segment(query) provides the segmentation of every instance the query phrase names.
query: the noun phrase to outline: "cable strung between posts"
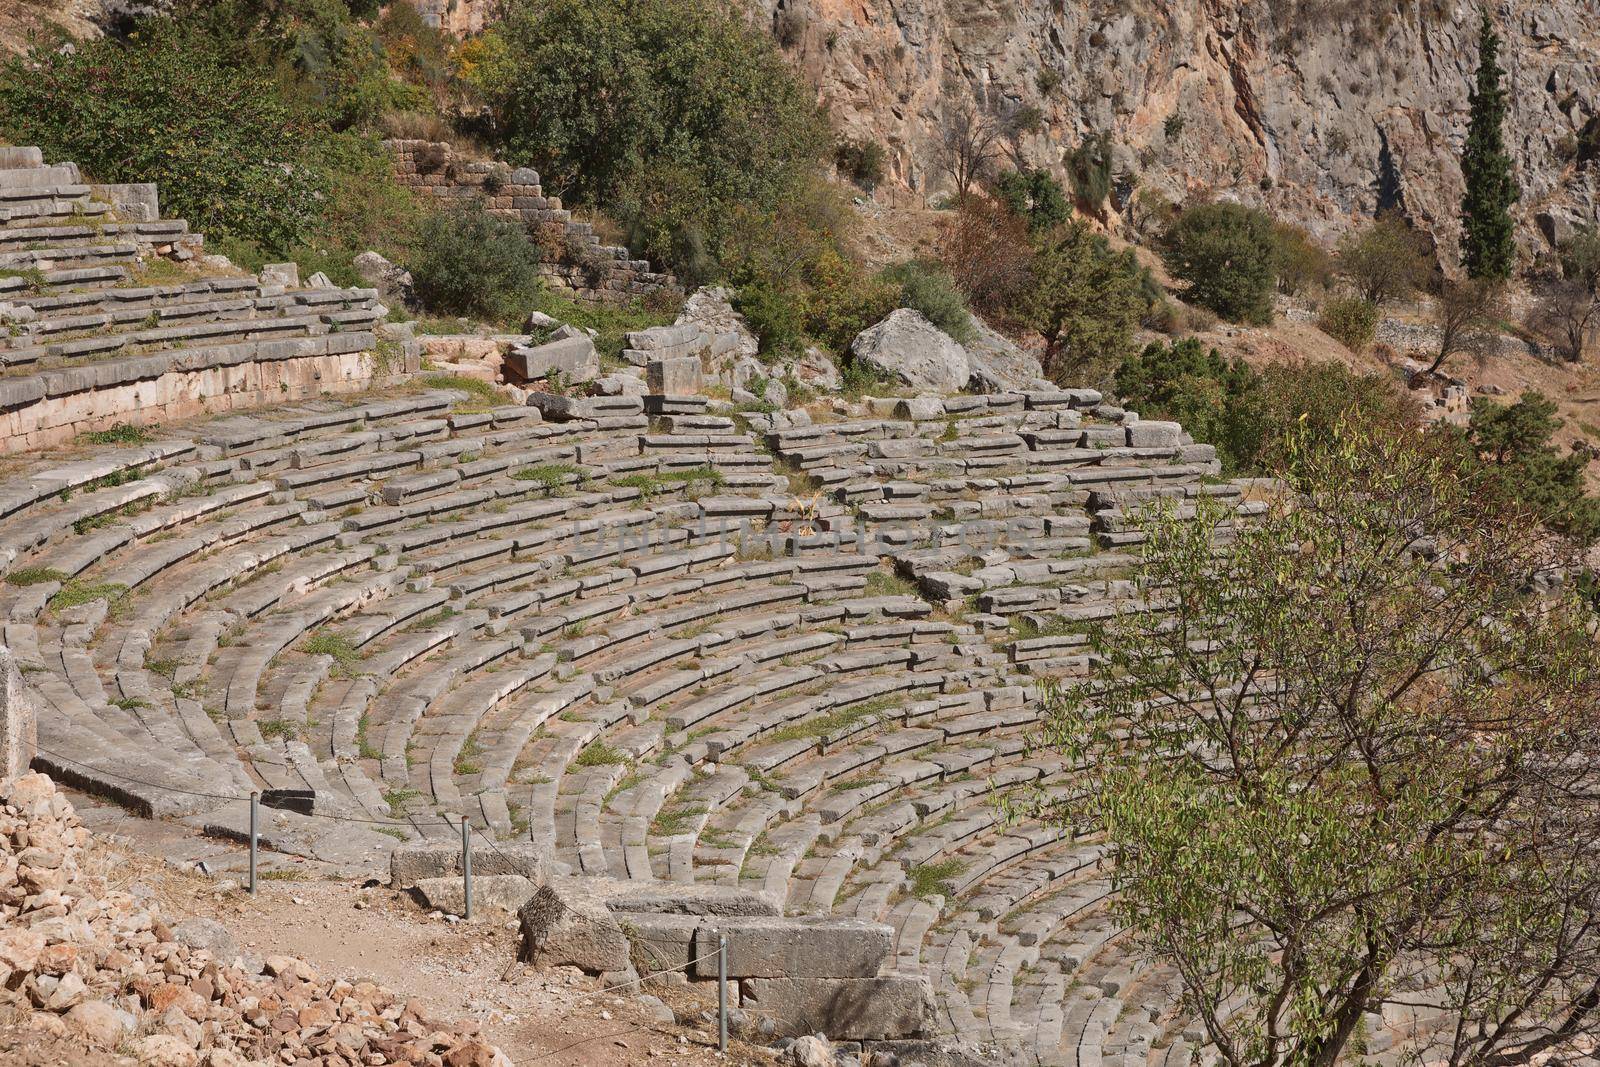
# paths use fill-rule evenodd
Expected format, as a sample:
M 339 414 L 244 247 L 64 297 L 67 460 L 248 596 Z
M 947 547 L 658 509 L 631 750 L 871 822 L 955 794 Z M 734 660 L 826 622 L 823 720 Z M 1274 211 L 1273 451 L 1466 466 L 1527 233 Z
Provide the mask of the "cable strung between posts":
M 34 750 L 49 757 L 90 771 L 161 792 L 229 802 L 248 803 L 252 797 L 203 792 L 159 784 L 115 771 L 108 771 L 52 751 L 36 744 Z M 517 875 L 535 885 L 539 885 L 539 880 L 517 861 L 502 850 L 496 841 L 471 826 L 468 821 L 469 833 L 475 833 L 491 847 Z M 313 812 L 303 816 L 338 822 L 395 827 L 407 824 L 402 820 L 386 820 Z M 590 917 L 567 906 L 558 896 L 552 901 L 563 912 L 588 922 Z M 677 946 L 679 942 L 637 935 L 635 939 L 665 945 Z M 459 828 L 441 814 L 436 816 L 447 829 L 454 831 Z

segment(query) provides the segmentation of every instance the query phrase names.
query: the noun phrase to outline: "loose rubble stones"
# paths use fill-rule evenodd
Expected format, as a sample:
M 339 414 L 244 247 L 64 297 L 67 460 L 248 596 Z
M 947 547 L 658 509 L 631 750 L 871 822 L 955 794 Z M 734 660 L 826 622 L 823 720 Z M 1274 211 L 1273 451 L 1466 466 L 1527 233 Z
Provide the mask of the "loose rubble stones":
M 49 1030 L 49 1016 L 57 1016 L 91 1044 L 107 1051 L 121 1049 L 131 1034 L 142 1034 L 128 1049 L 142 1064 L 202 1067 L 258 1067 L 267 1062 L 339 1067 L 392 1063 L 509 1067 L 510 1060 L 477 1037 L 476 1024 L 454 1026 L 434 1020 L 419 1002 L 402 1000 L 372 983 L 325 979 L 301 959 L 270 956 L 256 970 L 246 967 L 225 929 L 208 920 L 186 919 L 169 928 L 153 901 L 108 886 L 83 867 L 88 836 L 67 800 L 44 774 L 0 780 L 0 1000 L 31 1009 L 40 1028 Z

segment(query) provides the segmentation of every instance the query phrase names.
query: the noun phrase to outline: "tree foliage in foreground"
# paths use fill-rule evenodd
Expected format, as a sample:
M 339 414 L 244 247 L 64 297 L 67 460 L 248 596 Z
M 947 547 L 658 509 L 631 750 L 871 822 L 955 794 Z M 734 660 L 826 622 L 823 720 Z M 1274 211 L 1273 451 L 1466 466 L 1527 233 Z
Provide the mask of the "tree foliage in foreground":
M 1460 465 L 1457 453 L 1408 434 L 1374 438 L 1346 429 L 1292 440 L 1282 473 L 1296 492 L 1273 496 L 1258 520 L 1236 530 L 1225 508 L 1204 506 L 1191 518 L 1165 507 L 1151 514 L 1139 577 L 1146 596 L 1167 610 L 1120 615 L 1091 636 L 1103 674 L 1047 692 L 1045 742 L 1067 753 L 1087 778 L 1073 799 L 1033 797 L 1034 810 L 1075 829 L 1103 829 L 1114 862 L 1115 908 L 1151 951 L 1177 969 L 1187 1005 L 1227 1065 L 1325 1067 L 1355 1051 L 1373 1013 L 1416 1013 L 1431 1041 L 1422 1058 L 1454 1066 L 1522 1063 L 1537 1053 L 1566 1054 L 1596 1033 L 1600 997 L 1600 801 L 1594 755 L 1600 745 L 1600 665 L 1590 612 L 1573 597 L 1535 598 L 1536 578 L 1566 558 L 1563 547 L 1531 513 L 1506 506 Z

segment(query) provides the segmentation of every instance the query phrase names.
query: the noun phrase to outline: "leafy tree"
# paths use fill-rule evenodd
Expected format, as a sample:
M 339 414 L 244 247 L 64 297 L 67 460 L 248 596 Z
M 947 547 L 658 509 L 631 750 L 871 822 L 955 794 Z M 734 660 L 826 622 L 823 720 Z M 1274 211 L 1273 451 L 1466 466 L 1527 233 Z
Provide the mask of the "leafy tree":
M 1531 316 L 1530 327 L 1552 341 L 1557 353 L 1568 362 L 1578 363 L 1600 336 L 1600 296 L 1583 282 L 1573 278 L 1562 278 L 1545 284 L 1538 290 L 1538 301 Z
M 1249 522 L 1207 497 L 1189 511 L 1153 503 L 1137 581 L 1156 610 L 1128 611 L 1092 631 L 1089 645 L 1101 669 L 1087 679 L 1044 687 L 1042 742 L 1058 747 L 1083 778 L 1071 793 L 1012 797 L 1011 806 L 1080 832 L 1103 830 L 1112 867 L 1114 913 L 1153 955 L 1175 968 L 1187 1009 L 1229 1067 L 1330 1067 L 1357 1048 L 1365 1017 L 1424 1001 L 1434 1029 L 1406 1053 L 1451 1066 L 1524 1063 L 1537 1054 L 1578 1055 L 1600 1027 L 1600 869 L 1592 860 L 1600 835 L 1591 759 L 1600 741 L 1600 655 L 1588 610 L 1572 596 L 1538 598 L 1539 577 L 1572 557 L 1530 514 L 1503 506 L 1452 453 L 1409 434 L 1366 434 L 1348 428 L 1295 434 L 1280 473 L 1292 490 L 1268 496 L 1264 513 Z
M 1478 45 L 1479 61 L 1475 85 L 1469 96 L 1471 110 L 1467 140 L 1463 151 L 1462 168 L 1465 190 L 1462 206 L 1462 261 L 1470 277 L 1477 279 L 1507 279 L 1515 264 L 1514 225 L 1510 211 L 1521 195 L 1512 170 L 1512 162 L 1503 143 L 1503 124 L 1508 103 L 1498 59 L 1500 39 L 1487 6 L 1482 11 Z
M 882 181 L 885 171 L 885 149 L 881 143 L 871 138 L 843 138 L 835 145 L 834 156 L 835 162 L 840 172 L 862 188 L 871 191 Z
M 1362 230 L 1349 236 L 1338 246 L 1337 268 L 1362 298 L 1376 306 L 1409 296 L 1425 284 L 1432 270 L 1432 263 L 1421 238 L 1401 215 L 1389 212 L 1378 217 Z
M 515 6 L 488 34 L 499 42 L 485 52 L 499 58 L 476 69 L 473 80 L 489 106 L 495 138 L 510 160 L 539 168 L 547 187 L 574 201 L 606 208 L 621 216 L 640 252 L 669 263 L 693 282 L 719 272 L 733 215 L 740 210 L 770 211 L 815 171 L 831 143 L 811 90 L 800 82 L 770 39 L 729 8 L 695 0 L 550 0 Z
M 974 337 L 971 316 L 951 276 L 941 266 L 913 260 L 886 268 L 879 275 L 879 280 L 898 291 L 897 300 L 898 306 L 916 310 L 937 327 L 959 343 L 966 343 Z
M 486 321 L 510 323 L 524 319 L 540 287 L 538 246 L 529 240 L 524 228 L 518 223 L 493 215 L 473 204 L 433 214 L 423 223 L 414 254 L 407 262 L 418 300 L 432 313 L 475 316 Z
M 1047 232 L 1071 219 L 1072 208 L 1061 185 L 1047 171 L 1031 168 L 1004 172 L 996 181 L 995 186 L 999 199 L 1013 214 L 1025 220 L 1029 233 L 1036 234 Z
M 1182 211 L 1163 236 L 1162 258 L 1173 275 L 1187 283 L 1183 299 L 1200 305 L 1231 321 L 1265 324 L 1273 318 L 1273 292 L 1276 285 L 1277 243 L 1271 219 L 1262 212 L 1234 203 L 1209 202 Z
M 1278 222 L 1273 225 L 1276 241 L 1276 265 L 1279 290 L 1287 295 L 1295 295 L 1310 287 L 1325 287 L 1331 282 L 1334 272 L 1332 257 L 1304 228 L 1286 222 Z
M 332 183 L 319 158 L 324 130 L 289 105 L 277 81 L 261 72 L 236 66 L 224 45 L 185 22 L 159 18 L 141 23 L 140 32 L 124 41 L 112 38 L 78 42 L 73 51 L 39 51 L 13 59 L 0 70 L 0 132 L 14 143 L 38 144 L 49 158 L 74 160 L 102 182 L 159 182 L 164 207 L 212 236 L 246 238 L 274 251 L 285 251 L 310 236 Z
M 1562 424 L 1554 401 L 1532 390 L 1508 406 L 1486 398 L 1474 398 L 1464 438 L 1471 454 L 1484 468 L 1495 492 L 1513 505 L 1528 509 L 1549 527 L 1587 544 L 1600 537 L 1600 499 L 1588 494 L 1585 482 L 1588 454 L 1572 450 L 1564 456 L 1550 440 Z
M 1600 227 L 1588 226 L 1582 228 L 1562 245 L 1560 252 L 1563 274 L 1568 279 L 1577 282 L 1600 298 Z
M 1014 319 L 1032 280 L 1033 249 L 1026 222 L 1004 204 L 970 196 L 959 204 L 950 217 L 942 223 L 936 247 L 937 256 L 971 306 L 994 319 Z
M 1022 318 L 1043 336 L 1046 344 L 1043 360 L 1046 372 L 1055 380 L 1066 382 L 1091 365 L 1118 360 L 1131 351 L 1133 332 L 1152 303 L 1153 284 L 1130 250 L 1113 252 L 1103 237 L 1092 232 L 1086 222 L 1076 220 L 1059 228 L 1040 243 L 1032 264 L 1034 284 L 1024 295 Z
M 1125 405 L 1144 416 L 1180 421 L 1197 442 L 1213 445 L 1225 471 L 1230 474 L 1270 474 L 1281 460 L 1284 441 L 1296 430 L 1327 435 L 1340 425 L 1397 429 L 1416 427 L 1419 418 L 1413 401 L 1386 377 L 1356 374 L 1342 363 L 1272 364 L 1259 372 L 1240 360 L 1226 361 L 1214 348 L 1208 352 L 1196 338 L 1188 338 L 1170 345 L 1149 344 L 1140 355 L 1125 359 L 1115 374 L 1115 388 Z
M 1438 371 L 1453 354 L 1469 352 L 1482 357 L 1490 356 L 1499 337 L 1499 324 L 1504 313 L 1501 283 L 1491 280 L 1459 280 L 1446 277 L 1435 290 L 1433 302 L 1433 318 L 1439 332 L 1439 340 L 1434 357 L 1424 374 L 1432 374 Z

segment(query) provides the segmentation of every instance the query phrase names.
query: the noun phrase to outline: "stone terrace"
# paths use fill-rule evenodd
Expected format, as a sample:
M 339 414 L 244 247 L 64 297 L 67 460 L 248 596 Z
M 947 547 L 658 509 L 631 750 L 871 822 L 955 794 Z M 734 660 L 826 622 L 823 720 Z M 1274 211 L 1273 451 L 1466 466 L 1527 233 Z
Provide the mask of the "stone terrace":
M 202 242 L 182 221 L 153 219 L 154 186 L 139 187 L 145 202 L 126 205 L 113 203 L 126 187 L 90 187 L 71 163 L 45 165 L 37 148 L 0 148 L 0 349 L 0 452 L 66 443 L 86 431 L 188 417 L 220 410 L 365 388 L 377 378 L 404 370 L 405 341 L 379 342 L 385 310 L 373 290 L 336 288 L 318 276 L 302 287 L 291 265 L 258 278 L 201 256 Z
M 464 158 L 448 143 L 417 140 L 393 140 L 385 142 L 393 157 L 396 177 L 403 185 L 446 201 L 478 200 L 491 213 L 520 222 L 532 240 L 547 251 L 541 271 L 547 283 L 579 299 L 598 304 L 621 304 L 663 291 L 682 297 L 671 274 L 654 271 L 647 260 L 635 259 L 627 247 L 604 245 L 591 224 L 575 218 L 558 197 L 545 195 L 538 172 L 527 168 L 514 168 L 502 162 Z
M 1108 880 L 1095 837 L 997 816 L 991 786 L 1071 790 L 1075 771 L 1057 754 L 1028 748 L 1038 678 L 1086 671 L 1084 623 L 1121 609 L 1150 607 L 1130 581 L 1139 535 L 1130 514 L 1153 498 L 1220 497 L 1252 510 L 1175 424 L 1141 422 L 1087 390 L 875 402 L 886 417 L 814 425 L 792 412 L 758 435 L 689 396 L 581 398 L 529 407 L 474 407 L 451 392 L 397 391 L 378 399 L 322 400 L 166 429 L 144 445 L 35 454 L 0 483 L 3 634 L 41 698 L 41 763 L 57 776 L 135 809 L 237 837 L 252 788 L 312 790 L 317 818 L 269 809 L 264 832 L 272 849 L 375 872 L 400 840 L 449 844 L 459 814 L 490 836 L 544 846 L 558 872 L 636 882 L 700 883 L 756 891 L 787 915 L 836 915 L 891 924 L 893 974 L 926 976 L 938 996 L 938 1028 L 1034 1064 L 1186 1063 L 1199 1035 L 1177 1012 L 1171 975 L 1136 958 L 1106 911 Z

